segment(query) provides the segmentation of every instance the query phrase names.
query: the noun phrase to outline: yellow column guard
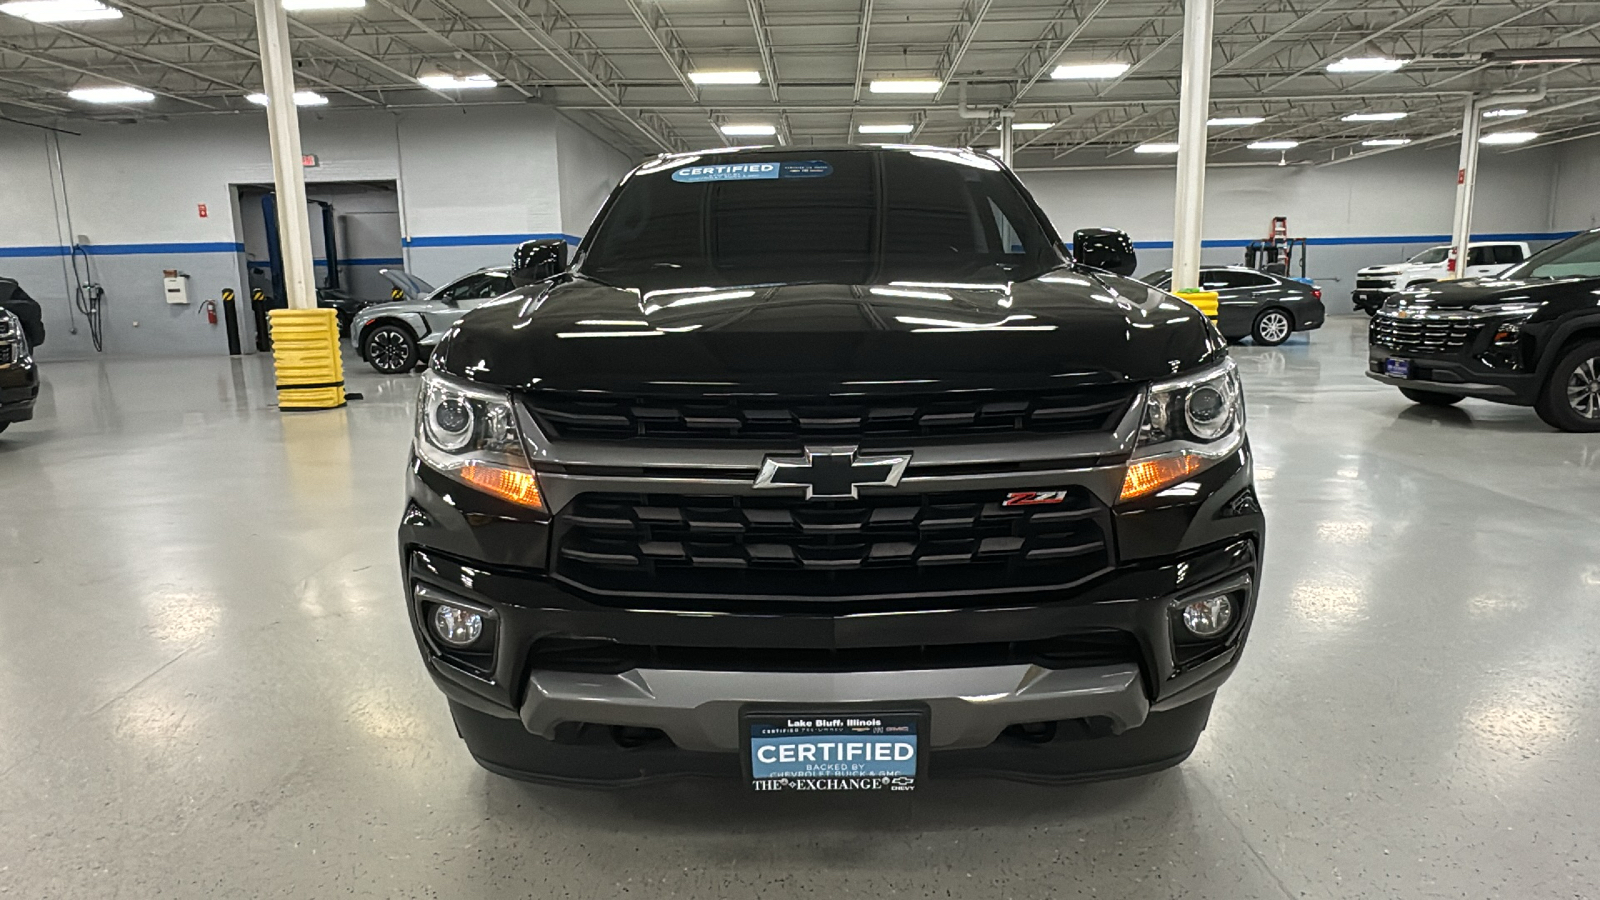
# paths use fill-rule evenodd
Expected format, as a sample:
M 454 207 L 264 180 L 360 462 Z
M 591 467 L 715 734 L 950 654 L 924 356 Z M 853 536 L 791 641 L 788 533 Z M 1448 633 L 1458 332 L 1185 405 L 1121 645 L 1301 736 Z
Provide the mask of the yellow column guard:
M 1176 293 L 1177 297 L 1184 300 L 1197 308 L 1208 318 L 1214 320 L 1218 317 L 1219 303 L 1219 293 L 1212 291 L 1185 291 Z
M 319 308 L 306 310 L 282 309 L 269 311 L 279 409 L 330 409 L 344 406 L 346 402 L 336 310 Z

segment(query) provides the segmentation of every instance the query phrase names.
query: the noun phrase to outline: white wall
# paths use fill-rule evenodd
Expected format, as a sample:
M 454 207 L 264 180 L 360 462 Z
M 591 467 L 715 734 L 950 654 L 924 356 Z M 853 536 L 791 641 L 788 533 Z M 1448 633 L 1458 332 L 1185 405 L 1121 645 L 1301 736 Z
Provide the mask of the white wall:
M 624 155 L 563 117 L 557 123 L 557 132 L 562 229 L 569 235 L 584 235 L 611 190 L 625 174 L 641 161 Z
M 1273 216 L 1287 215 L 1291 236 L 1310 238 L 1308 275 L 1318 281 L 1333 312 L 1347 311 L 1356 268 L 1401 259 L 1448 239 L 1453 215 L 1457 159 L 1454 148 L 1401 150 L 1332 166 L 1211 167 L 1207 173 L 1203 239 L 1228 246 L 1205 246 L 1202 260 L 1214 264 L 1243 262 L 1242 242 L 1266 237 Z M 1141 245 L 1139 273 L 1170 266 L 1175 168 L 1127 170 L 1025 171 L 1020 174 L 1066 241 L 1075 228 L 1101 226 L 1126 230 Z M 1513 154 L 1486 149 L 1481 158 L 1473 231 L 1475 235 L 1545 235 L 1562 229 L 1552 226 L 1551 202 L 1555 164 L 1554 150 L 1533 149 Z
M 233 116 L 126 125 L 67 123 L 76 134 L 60 134 L 67 204 L 52 198 L 51 135 L 38 129 L 0 124 L 0 252 L 0 273 L 18 278 L 45 308 L 48 337 L 39 354 L 44 359 L 92 354 L 86 331 L 69 335 L 73 279 L 63 275 L 61 248 L 81 233 L 95 249 L 92 277 L 106 287 L 106 352 L 146 355 L 226 353 L 225 333 L 197 313 L 199 302 L 231 287 L 247 299 L 242 261 L 247 227 L 232 203 L 232 185 L 272 182 L 264 113 L 252 112 Z M 407 112 L 301 112 L 304 152 L 318 156 L 319 164 L 305 171 L 314 196 L 318 182 L 397 181 L 407 268 L 436 284 L 478 267 L 507 263 L 514 244 L 533 236 L 581 236 L 585 212 L 626 169 L 629 161 L 550 110 L 531 107 Z M 188 272 L 194 306 L 167 308 L 160 284 L 164 268 Z M 558 144 L 581 158 L 560 164 Z M 72 227 L 56 226 L 70 205 Z M 563 200 L 563 184 L 575 193 Z
M 1559 230 L 1581 230 L 1600 226 L 1600 137 L 1558 145 L 1555 165 L 1557 182 L 1552 201 L 1552 225 Z

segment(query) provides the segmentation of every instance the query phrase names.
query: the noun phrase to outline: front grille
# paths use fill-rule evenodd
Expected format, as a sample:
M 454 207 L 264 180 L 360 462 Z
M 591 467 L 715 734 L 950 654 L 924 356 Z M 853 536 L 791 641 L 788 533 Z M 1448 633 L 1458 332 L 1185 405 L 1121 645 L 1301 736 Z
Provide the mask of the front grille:
M 556 517 L 554 575 L 592 592 L 656 596 L 846 600 L 921 595 L 968 597 L 987 592 L 1079 584 L 1110 570 L 1113 562 L 1108 509 L 1082 487 L 1070 489 L 1062 504 L 1004 508 L 1002 491 L 922 494 L 895 493 L 838 501 L 809 501 L 797 496 L 724 496 L 581 494 Z
M 896 397 L 742 396 L 648 397 L 625 395 L 543 391 L 529 395 L 527 403 L 538 424 L 550 436 L 558 439 L 758 442 L 820 440 L 898 439 L 1110 431 L 1115 428 L 1138 392 L 1138 386 L 1118 383 L 1042 392 L 991 391 Z
M 8 365 L 12 363 L 14 359 L 14 354 L 13 345 L 9 344 L 0 343 L 0 365 Z
M 1114 630 L 1093 630 L 1026 641 L 845 648 L 780 648 L 694 647 L 624 644 L 602 639 L 546 636 L 533 644 L 528 665 L 532 670 L 618 674 L 634 669 L 660 669 L 737 672 L 778 671 L 832 672 L 888 671 L 1032 664 L 1048 670 L 1141 663 L 1141 649 L 1131 633 Z
M 1364 278 L 1358 278 L 1356 281 L 1356 288 L 1360 290 L 1392 290 L 1394 286 L 1393 281 L 1388 279 Z
M 1469 319 L 1403 319 L 1381 313 L 1372 319 L 1369 334 L 1370 343 L 1399 351 L 1422 354 L 1440 354 L 1466 346 L 1482 326 L 1481 322 Z

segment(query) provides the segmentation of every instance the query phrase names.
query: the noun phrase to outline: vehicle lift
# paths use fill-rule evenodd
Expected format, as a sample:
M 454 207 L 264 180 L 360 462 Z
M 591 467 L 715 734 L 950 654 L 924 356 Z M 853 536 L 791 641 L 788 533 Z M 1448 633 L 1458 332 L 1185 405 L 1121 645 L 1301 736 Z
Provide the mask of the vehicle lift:
M 1296 259 L 1299 263 L 1299 274 L 1297 279 L 1309 283 L 1307 276 L 1307 239 L 1288 237 L 1287 216 L 1277 216 L 1272 219 L 1269 235 L 1265 240 L 1253 241 L 1245 246 L 1245 266 L 1270 274 L 1289 277 Z

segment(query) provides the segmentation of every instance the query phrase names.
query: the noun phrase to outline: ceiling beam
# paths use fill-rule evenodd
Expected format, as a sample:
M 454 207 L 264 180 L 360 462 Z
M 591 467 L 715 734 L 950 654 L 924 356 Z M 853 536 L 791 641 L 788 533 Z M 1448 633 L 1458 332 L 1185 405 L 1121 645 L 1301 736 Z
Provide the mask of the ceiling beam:
M 779 101 L 778 73 L 770 40 L 765 9 L 762 0 L 747 0 L 747 5 L 757 47 L 772 100 Z
M 684 145 L 666 121 L 643 111 L 631 112 L 623 107 L 621 93 L 559 42 L 556 36 L 519 6 L 508 0 L 482 0 L 499 13 L 520 32 L 586 86 L 612 111 L 622 117 L 659 150 L 666 152 L 684 149 Z M 597 54 L 596 58 L 614 71 L 614 67 Z
M 259 52 L 247 46 L 229 41 L 137 5 L 127 0 L 101 0 L 108 5 L 116 7 L 134 15 L 179 32 L 187 34 L 232 52 L 248 60 L 259 62 Z M 330 90 L 345 94 L 370 105 L 378 105 L 379 101 L 328 80 L 303 73 L 297 73 L 297 77 Z

